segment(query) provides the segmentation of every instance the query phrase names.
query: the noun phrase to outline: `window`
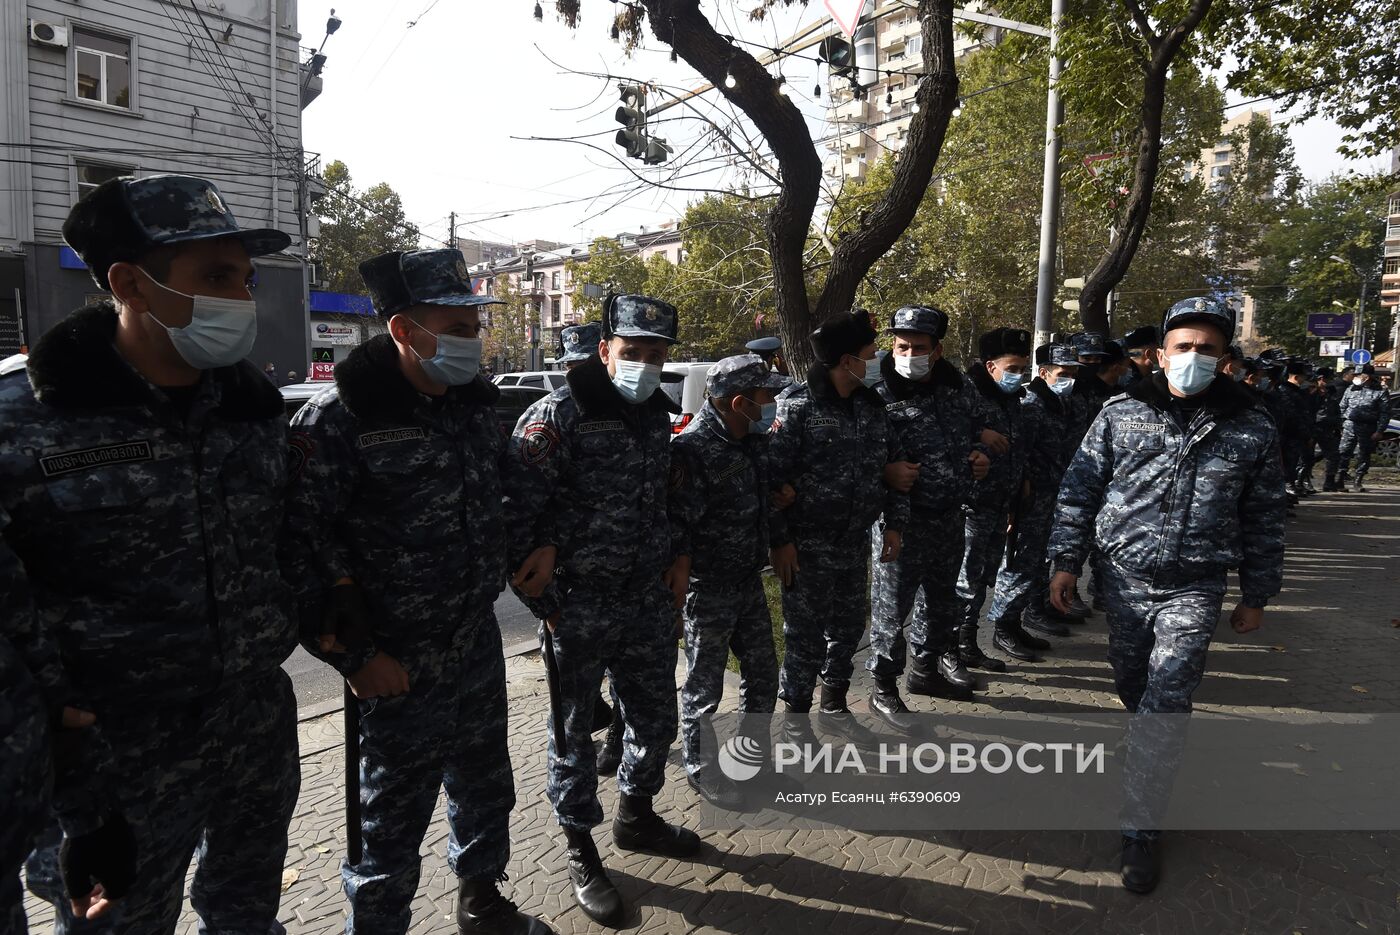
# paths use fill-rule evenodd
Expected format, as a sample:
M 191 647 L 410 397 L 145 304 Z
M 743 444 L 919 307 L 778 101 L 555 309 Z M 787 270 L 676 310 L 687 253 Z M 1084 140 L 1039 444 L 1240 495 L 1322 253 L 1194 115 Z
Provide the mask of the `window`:
M 1385 260 L 1383 272 L 1384 275 L 1395 275 L 1400 274 L 1400 258 L 1390 258 Z
M 74 58 L 74 93 L 77 98 L 120 108 L 131 109 L 131 43 L 129 39 L 101 35 L 78 29 L 73 34 Z
M 1215 163 L 1221 163 L 1228 162 L 1230 158 L 1230 151 L 1217 151 L 1215 154 Z
M 551 323 L 557 323 L 561 314 L 561 299 L 557 297 L 551 299 Z
M 519 379 L 519 385 L 524 386 L 536 387 L 544 389 L 544 379 L 540 376 L 526 376 Z
M 112 179 L 133 174 L 133 168 L 128 166 L 121 166 L 77 160 L 76 164 L 76 198 L 80 199 L 101 184 Z
M 921 57 L 922 53 L 922 35 L 916 35 L 910 37 L 907 41 L 905 47 L 905 53 L 910 57 Z
M 1227 165 L 1223 166 L 1217 166 L 1212 169 L 1212 177 L 1217 178 L 1227 178 L 1230 174 L 1230 167 Z
M 551 274 L 551 288 L 558 291 L 561 287 L 561 272 L 556 271 Z

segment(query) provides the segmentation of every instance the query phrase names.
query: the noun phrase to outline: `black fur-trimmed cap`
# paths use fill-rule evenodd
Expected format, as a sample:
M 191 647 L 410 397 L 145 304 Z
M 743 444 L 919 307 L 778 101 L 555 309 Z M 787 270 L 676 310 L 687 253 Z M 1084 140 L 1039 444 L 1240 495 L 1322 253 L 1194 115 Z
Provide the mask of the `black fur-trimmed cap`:
M 876 341 L 877 333 L 866 310 L 856 309 L 848 312 L 839 313 L 828 318 L 809 336 L 809 341 L 818 360 L 828 368 L 836 367 L 844 355 L 858 355 L 861 350 Z
M 241 229 L 214 183 L 192 176 L 165 174 L 143 178 L 121 177 L 104 182 L 73 205 L 63 226 L 64 241 L 84 260 L 96 285 L 108 292 L 107 271 L 114 262 L 136 262 L 157 247 L 225 237 L 238 238 L 251 258 L 282 251 L 290 244 L 290 236 L 274 229 Z
M 982 335 L 979 339 L 979 356 L 985 362 L 1004 356 L 1031 356 L 1031 334 L 1023 329 L 999 328 Z
M 1150 325 L 1140 327 L 1128 333 L 1122 338 L 1120 343 L 1124 349 L 1130 351 L 1151 348 L 1160 346 L 1160 341 L 1156 327 Z

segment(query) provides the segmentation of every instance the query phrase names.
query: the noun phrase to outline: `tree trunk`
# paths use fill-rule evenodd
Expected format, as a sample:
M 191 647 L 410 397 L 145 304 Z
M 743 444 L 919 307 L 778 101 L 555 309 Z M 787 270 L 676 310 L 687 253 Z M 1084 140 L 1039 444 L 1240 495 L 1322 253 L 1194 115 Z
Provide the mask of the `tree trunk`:
M 1137 0 L 1122 0 L 1152 54 L 1144 65 L 1144 94 L 1139 116 L 1137 158 L 1131 190 L 1115 224 L 1113 242 L 1087 279 L 1079 299 L 1082 323 L 1085 330 L 1109 336 L 1108 297 L 1125 276 L 1138 248 L 1150 214 L 1160 160 L 1162 125 L 1168 69 L 1185 41 L 1209 11 L 1212 0 L 1195 0 L 1181 21 L 1159 36 L 1151 26 Z

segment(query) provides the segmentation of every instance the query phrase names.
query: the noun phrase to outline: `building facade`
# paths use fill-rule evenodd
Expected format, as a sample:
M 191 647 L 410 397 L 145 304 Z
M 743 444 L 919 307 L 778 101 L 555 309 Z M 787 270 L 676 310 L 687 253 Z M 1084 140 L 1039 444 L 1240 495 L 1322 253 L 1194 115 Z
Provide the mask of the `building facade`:
M 1384 240 L 1379 302 L 1381 310 L 1379 322 L 1382 328 L 1388 324 L 1391 329 L 1391 349 L 1400 346 L 1400 188 L 1390 191 L 1386 201 L 1385 236 Z M 1391 174 L 1400 175 L 1400 145 L 1392 151 Z
M 1271 111 L 1247 109 L 1223 121 L 1219 138 L 1214 145 L 1203 149 L 1197 171 L 1209 188 L 1216 189 L 1226 185 L 1236 167 L 1235 159 L 1247 159 L 1249 150 L 1247 130 L 1256 118 L 1261 118 L 1267 123 L 1271 123 Z M 1238 315 L 1236 339 L 1249 354 L 1261 350 L 1260 339 L 1255 327 L 1256 299 L 1246 292 L 1237 296 L 1236 308 Z M 1237 137 L 1242 143 L 1239 153 L 1234 149 Z
M 217 184 L 242 227 L 276 227 L 294 236 L 288 252 L 257 261 L 258 338 L 251 357 L 260 367 L 270 361 L 281 371 L 305 372 L 311 352 L 306 313 L 301 205 L 316 194 L 307 180 L 300 109 L 320 91 L 321 78 L 303 70 L 296 0 L 223 0 L 218 4 L 182 4 L 152 0 L 115 0 L 99 3 L 58 0 L 7 0 L 0 8 L 0 70 L 4 129 L 0 141 L 0 356 L 19 350 L 98 292 L 79 258 L 62 243 L 61 228 L 70 206 L 85 192 L 114 176 L 183 173 L 205 177 Z

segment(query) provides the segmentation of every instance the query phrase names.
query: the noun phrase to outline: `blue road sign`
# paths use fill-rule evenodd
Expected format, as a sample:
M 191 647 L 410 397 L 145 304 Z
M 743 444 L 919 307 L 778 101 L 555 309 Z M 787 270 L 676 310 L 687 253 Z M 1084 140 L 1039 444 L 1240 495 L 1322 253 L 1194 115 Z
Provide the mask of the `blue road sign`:
M 1370 351 L 1363 349 L 1357 349 L 1350 352 L 1347 359 L 1352 363 L 1358 365 L 1364 365 L 1372 361 L 1373 356 Z

